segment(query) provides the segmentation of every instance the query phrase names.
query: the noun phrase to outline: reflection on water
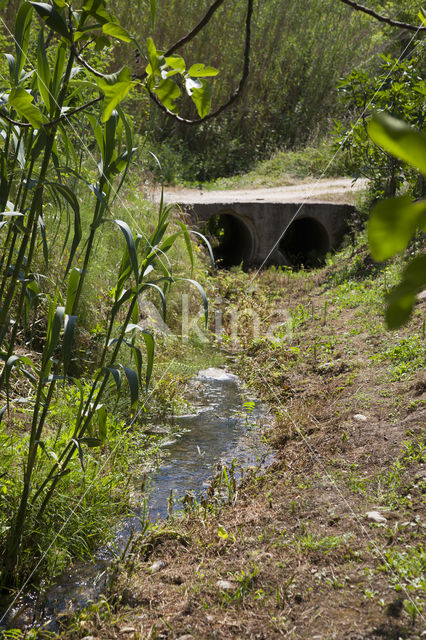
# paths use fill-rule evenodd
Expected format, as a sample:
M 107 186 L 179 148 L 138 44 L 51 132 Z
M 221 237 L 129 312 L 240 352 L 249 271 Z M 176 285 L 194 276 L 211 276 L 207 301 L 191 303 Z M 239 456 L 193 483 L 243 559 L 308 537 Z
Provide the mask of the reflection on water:
M 263 440 L 259 426 L 264 426 L 266 415 L 265 409 L 242 394 L 238 378 L 220 369 L 208 369 L 200 372 L 193 380 L 188 398 L 193 414 L 175 417 L 174 424 L 182 435 L 163 444 L 166 458 L 161 466 L 150 474 L 148 506 L 151 521 L 167 516 L 170 505 L 170 493 L 173 492 L 173 509 L 181 508 L 181 500 L 188 492 L 201 496 L 218 463 L 230 466 L 233 460 L 237 460 L 237 478 L 243 469 L 253 465 L 266 465 L 272 460 L 272 454 Z M 113 547 L 104 548 L 100 550 L 91 564 L 78 561 L 58 578 L 57 584 L 45 594 L 42 604 L 35 593 L 30 596 L 8 613 L 8 626 L 32 627 L 36 624 L 47 625 L 49 629 L 57 628 L 57 619 L 85 605 L 99 596 L 104 586 L 108 567 L 113 559 L 125 549 L 132 531 L 140 531 L 146 495 L 135 490 L 134 497 L 135 506 L 134 515 L 126 518 L 117 532 Z M 143 478 L 135 478 L 135 487 L 141 486 Z

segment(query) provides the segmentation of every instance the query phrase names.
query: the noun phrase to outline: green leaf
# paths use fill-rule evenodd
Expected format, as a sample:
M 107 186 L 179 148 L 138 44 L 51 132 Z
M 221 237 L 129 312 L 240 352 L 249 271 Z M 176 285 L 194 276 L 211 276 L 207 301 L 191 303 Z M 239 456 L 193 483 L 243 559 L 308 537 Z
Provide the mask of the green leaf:
M 199 232 L 190 229 L 189 233 L 190 233 L 197 236 L 201 238 L 201 239 L 205 244 L 209 253 L 210 258 L 211 262 L 212 268 L 215 269 L 215 261 L 212 247 L 206 236 Z
M 73 309 L 74 302 L 77 291 L 81 273 L 80 269 L 74 267 L 70 270 L 68 280 L 67 294 L 66 297 L 65 314 L 70 315 Z
M 50 266 L 49 265 L 48 254 L 48 249 L 47 242 L 45 225 L 42 217 L 40 215 L 38 218 L 38 224 L 42 241 L 42 245 L 43 255 L 46 267 Z
M 184 59 L 180 56 L 171 56 L 165 58 L 166 65 L 170 67 L 178 72 L 183 74 L 185 71 L 185 63 Z
M 41 29 L 38 37 L 37 58 L 37 84 L 41 97 L 48 112 L 52 115 L 55 109 L 55 103 L 50 93 L 51 83 L 51 76 L 50 69 L 47 58 L 44 40 L 44 30 Z
M 111 36 L 126 42 L 132 42 L 133 38 L 129 32 L 118 24 L 114 22 L 107 22 L 102 27 L 104 34 Z
M 44 120 L 43 116 L 39 109 L 33 104 L 33 96 L 26 90 L 20 87 L 16 87 L 11 92 L 9 96 L 9 105 L 13 107 L 21 117 L 27 120 L 36 129 L 40 128 L 43 124 Z
M 200 283 L 192 279 L 184 278 L 183 280 L 188 282 L 192 284 L 197 288 L 200 293 L 202 297 L 204 309 L 204 315 L 205 325 L 207 328 L 208 320 L 208 300 L 204 290 Z
M 426 223 L 426 200 L 414 203 L 408 195 L 390 199 L 379 202 L 373 209 L 368 224 L 368 234 L 371 254 L 376 261 L 382 261 L 387 259 L 406 248 L 417 227 Z
M 19 9 L 16 17 L 14 38 L 15 38 L 16 57 L 15 76 L 15 82 L 18 83 L 21 75 L 22 70 L 26 60 L 30 35 L 30 30 L 32 15 L 32 7 L 30 3 L 24 2 Z
M 391 290 L 388 297 L 386 313 L 386 320 L 387 324 L 390 329 L 397 329 L 407 322 L 410 316 L 418 293 L 426 287 L 426 255 L 420 255 L 410 261 L 403 272 L 401 282 Z
M 64 320 L 65 312 L 65 307 L 59 305 L 54 313 L 49 315 L 48 325 L 47 328 L 46 343 L 43 352 L 43 368 L 45 367 L 49 359 L 53 354 L 58 344 L 62 325 Z
M 66 268 L 65 273 L 67 273 L 70 267 L 76 251 L 81 240 L 82 234 L 82 229 L 80 211 L 79 202 L 74 192 L 67 186 L 61 183 L 47 182 L 46 184 L 52 189 L 62 196 L 70 206 L 74 214 L 74 233 L 72 243 L 69 254 L 68 262 Z
M 129 385 L 130 394 L 131 398 L 131 406 L 133 410 L 136 406 L 138 401 L 139 389 L 139 385 L 137 373 L 135 371 L 124 365 L 121 365 L 124 371 Z
M 75 330 L 77 323 L 77 315 L 66 315 L 65 318 L 64 328 L 63 343 L 63 370 L 64 380 L 67 375 L 72 354 Z
M 176 106 L 173 102 L 181 95 L 181 91 L 177 84 L 172 80 L 167 78 L 160 81 L 158 85 L 154 90 L 159 99 L 166 108 L 173 112 L 177 111 L 176 110 Z
M 58 95 L 66 60 L 67 46 L 65 42 L 61 41 L 57 49 L 54 66 L 52 86 L 52 93 L 55 97 Z
M 105 442 L 107 435 L 107 411 L 105 405 L 99 405 L 96 410 L 96 414 L 98 423 L 98 427 L 99 437 L 103 444 Z
M 106 47 L 110 47 L 110 42 L 109 38 L 103 35 L 99 36 L 95 39 L 95 49 L 96 51 L 100 51 Z
M 110 366 L 105 367 L 106 372 L 107 370 L 112 375 L 116 385 L 118 393 L 120 391 L 121 387 L 121 382 L 122 382 L 121 378 L 121 374 L 120 370 L 116 367 Z
M 165 63 L 165 59 L 163 55 L 158 53 L 152 38 L 148 38 L 147 41 L 148 57 L 150 65 L 150 69 L 146 69 L 148 75 L 161 76 L 161 70 Z
M 81 444 L 85 444 L 89 447 L 92 448 L 101 446 L 104 443 L 99 438 L 93 437 L 82 437 L 78 439 L 77 443 Z
M 55 8 L 51 4 L 36 2 L 31 2 L 31 4 L 48 27 L 63 37 L 69 40 L 71 39 L 65 20 Z
M 192 90 L 191 97 L 197 109 L 200 118 L 204 118 L 210 112 L 212 97 L 212 91 L 209 83 L 205 80 L 201 80 L 202 88 L 195 88 Z
M 406 123 L 396 119 L 385 113 L 380 113 L 375 115 L 368 125 L 367 129 L 368 133 L 375 143 L 379 145 L 393 155 L 418 169 L 424 174 L 426 174 L 426 136 L 422 133 Z
M 210 66 L 206 66 L 202 63 L 197 63 L 192 65 L 188 71 L 188 76 L 193 77 L 207 77 L 216 76 L 219 72 L 219 70 L 215 68 Z
M 150 0 L 150 6 L 151 20 L 152 28 L 156 27 L 155 26 L 156 10 L 156 0 Z
M 149 384 L 152 374 L 154 358 L 154 353 L 155 343 L 153 335 L 149 332 L 143 329 L 140 325 L 136 324 L 129 324 L 126 328 L 126 333 L 135 330 L 137 330 L 141 332 L 144 339 L 147 355 L 147 367 L 145 379 L 146 391 L 148 391 Z
M 131 80 L 129 68 L 125 67 L 122 70 L 116 73 L 96 79 L 98 85 L 105 96 L 105 105 L 102 117 L 102 122 L 106 122 L 110 117 L 114 109 L 127 95 L 132 88 L 136 83 Z
M 135 242 L 131 231 L 129 227 L 126 222 L 119 220 L 114 220 L 121 230 L 125 238 L 127 246 L 128 253 L 135 277 L 136 285 L 138 284 L 139 278 L 139 272 L 138 261 Z
M 191 275 L 194 265 L 194 260 L 191 240 L 189 234 L 187 226 L 182 222 L 181 221 L 177 221 L 178 224 L 181 228 L 183 233 L 186 246 L 191 266 Z

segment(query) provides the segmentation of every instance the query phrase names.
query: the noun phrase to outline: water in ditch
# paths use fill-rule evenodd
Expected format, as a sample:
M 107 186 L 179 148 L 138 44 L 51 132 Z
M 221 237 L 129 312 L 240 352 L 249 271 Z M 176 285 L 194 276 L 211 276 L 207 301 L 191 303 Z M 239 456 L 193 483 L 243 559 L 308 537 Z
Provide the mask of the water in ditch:
M 174 418 L 180 434 L 163 442 L 165 457 L 160 467 L 149 474 L 149 490 L 141 493 L 142 477 L 134 477 L 134 515 L 125 518 L 116 532 L 114 544 L 99 550 L 93 563 L 78 561 L 71 568 L 60 575 L 55 585 L 42 595 L 33 593 L 12 606 L 0 624 L 9 627 L 30 628 L 34 626 L 42 626 L 50 630 L 55 630 L 61 617 L 66 616 L 99 598 L 105 585 L 108 567 L 125 549 L 131 535 L 140 532 L 148 511 L 150 521 L 166 517 L 171 510 L 182 509 L 182 500 L 187 494 L 201 497 L 218 465 L 230 466 L 236 460 L 236 480 L 249 467 L 266 466 L 272 461 L 273 453 L 268 447 L 262 434 L 267 425 L 267 411 L 262 405 L 244 394 L 238 377 L 220 369 L 206 369 L 193 378 L 188 398 L 192 413 Z M 162 425 L 153 425 L 152 430 L 162 432 Z

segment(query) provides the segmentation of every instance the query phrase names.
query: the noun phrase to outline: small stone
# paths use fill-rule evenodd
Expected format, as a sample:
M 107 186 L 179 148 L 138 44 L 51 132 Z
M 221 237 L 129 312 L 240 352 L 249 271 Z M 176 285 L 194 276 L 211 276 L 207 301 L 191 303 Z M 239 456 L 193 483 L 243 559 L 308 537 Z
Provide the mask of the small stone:
M 167 566 L 167 563 L 163 560 L 157 560 L 150 566 L 148 570 L 152 573 L 158 572 L 159 571 Z
M 361 422 L 365 422 L 367 421 L 367 417 L 365 415 L 361 414 L 355 414 L 353 417 L 354 420 Z
M 377 511 L 370 511 L 365 513 L 365 515 L 367 519 L 379 524 L 383 524 L 387 522 L 387 520 L 382 514 Z
M 187 634 L 182 636 L 181 636 L 176 639 L 178 640 L 193 640 L 193 636 L 191 634 Z
M 216 584 L 216 585 L 220 590 L 225 591 L 231 591 L 235 590 L 236 586 L 235 583 L 225 580 L 218 580 Z
M 120 633 L 122 634 L 133 633 L 136 631 L 135 627 L 130 627 L 130 626 L 128 627 L 124 627 L 120 629 Z
M 419 293 L 417 297 L 418 301 L 421 301 L 426 300 L 426 289 Z

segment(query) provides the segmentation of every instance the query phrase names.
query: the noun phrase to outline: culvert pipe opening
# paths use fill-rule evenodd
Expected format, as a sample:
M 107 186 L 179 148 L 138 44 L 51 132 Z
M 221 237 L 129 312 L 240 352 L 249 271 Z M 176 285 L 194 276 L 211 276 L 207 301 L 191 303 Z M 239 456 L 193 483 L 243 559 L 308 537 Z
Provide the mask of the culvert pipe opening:
M 253 248 L 254 244 L 252 234 L 249 228 L 242 219 L 231 213 L 221 213 L 211 217 L 206 224 L 204 229 L 210 240 L 215 258 L 219 267 L 227 268 L 242 264 L 245 268 L 250 264 L 253 254 Z
M 280 243 L 279 248 L 285 259 L 289 265 L 297 267 L 312 267 L 319 266 L 324 263 L 326 255 L 330 250 L 330 241 L 328 233 L 324 225 L 314 218 L 306 217 L 294 221 L 289 227 Z

